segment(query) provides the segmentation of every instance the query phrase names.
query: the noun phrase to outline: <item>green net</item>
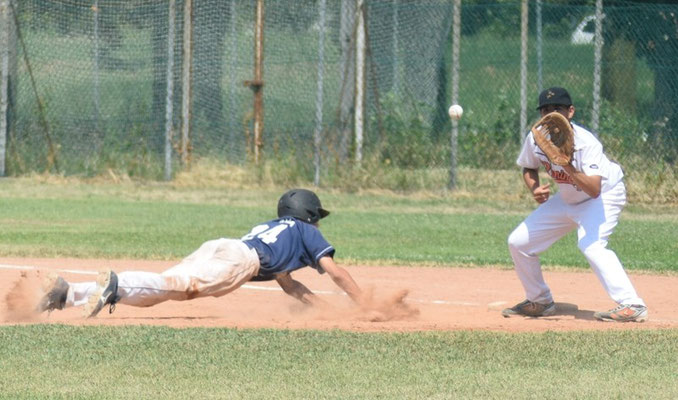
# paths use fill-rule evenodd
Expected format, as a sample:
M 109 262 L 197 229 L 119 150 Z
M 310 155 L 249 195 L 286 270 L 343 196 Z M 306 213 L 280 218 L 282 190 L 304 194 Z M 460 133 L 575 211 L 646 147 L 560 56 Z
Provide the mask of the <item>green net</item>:
M 253 158 L 253 91 L 244 82 L 254 78 L 255 1 L 192 0 L 191 112 L 188 121 L 184 116 L 186 3 L 181 0 L 53 0 L 4 1 L 13 9 L 2 28 L 8 34 L 0 49 L 8 63 L 5 164 L 7 175 L 46 171 L 91 176 L 110 170 L 159 179 L 170 165 L 172 171 L 184 169 L 179 152 L 184 123 L 189 123 L 189 162 L 204 158 L 245 165 Z M 311 177 L 314 161 L 325 179 L 339 163 L 352 162 L 358 150 L 377 166 L 427 170 L 449 168 L 451 122 L 445 112 L 451 101 L 453 0 L 365 0 L 366 31 L 364 140 L 357 150 L 354 127 L 356 23 L 356 0 L 264 0 L 264 106 L 263 157 L 267 160 L 295 159 Z M 599 102 L 594 103 L 595 49 L 594 43 L 595 9 L 591 1 L 572 6 L 560 1 L 529 2 L 527 112 L 529 123 L 536 119 L 536 97 L 543 87 L 562 86 L 569 89 L 577 108 L 577 122 L 596 129 L 609 153 L 627 168 L 652 167 L 675 169 L 678 134 L 678 36 L 678 5 L 658 3 L 605 2 Z M 459 124 L 457 164 L 463 167 L 512 169 L 524 134 L 520 127 L 521 1 L 462 1 L 458 99 L 467 111 Z M 594 109 L 599 109 L 599 121 L 594 121 Z

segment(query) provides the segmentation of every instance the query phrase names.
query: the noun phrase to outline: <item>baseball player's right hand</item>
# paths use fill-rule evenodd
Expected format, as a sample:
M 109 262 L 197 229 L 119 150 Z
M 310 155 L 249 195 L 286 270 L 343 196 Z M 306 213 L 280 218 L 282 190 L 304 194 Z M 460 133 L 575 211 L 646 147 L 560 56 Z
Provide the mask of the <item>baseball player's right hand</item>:
M 546 184 L 539 186 L 532 191 L 533 197 L 539 204 L 543 203 L 547 201 L 550 195 L 550 185 L 551 184 L 547 183 Z

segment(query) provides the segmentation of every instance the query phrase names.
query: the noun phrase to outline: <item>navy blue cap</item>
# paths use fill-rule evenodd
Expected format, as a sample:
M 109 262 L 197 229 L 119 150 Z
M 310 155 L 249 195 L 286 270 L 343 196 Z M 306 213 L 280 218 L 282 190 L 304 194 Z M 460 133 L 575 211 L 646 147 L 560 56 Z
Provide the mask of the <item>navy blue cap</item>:
M 552 87 L 541 92 L 539 96 L 539 106 L 536 108 L 539 109 L 548 105 L 558 105 L 571 106 L 572 102 L 569 94 L 566 89 L 559 87 Z

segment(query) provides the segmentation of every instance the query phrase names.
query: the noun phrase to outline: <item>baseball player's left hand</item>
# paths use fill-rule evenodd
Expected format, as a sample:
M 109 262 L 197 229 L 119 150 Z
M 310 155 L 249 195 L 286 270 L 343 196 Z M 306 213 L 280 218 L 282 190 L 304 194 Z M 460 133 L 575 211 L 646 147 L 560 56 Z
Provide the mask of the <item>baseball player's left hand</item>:
M 550 195 L 550 185 L 551 184 L 547 183 L 538 187 L 532 192 L 533 196 L 533 197 L 539 204 L 543 203 L 547 201 Z
M 574 133 L 571 125 L 568 119 L 563 115 L 556 111 L 545 115 L 532 126 L 531 131 L 535 142 L 548 158 L 552 164 L 563 166 L 571 162 L 574 151 Z

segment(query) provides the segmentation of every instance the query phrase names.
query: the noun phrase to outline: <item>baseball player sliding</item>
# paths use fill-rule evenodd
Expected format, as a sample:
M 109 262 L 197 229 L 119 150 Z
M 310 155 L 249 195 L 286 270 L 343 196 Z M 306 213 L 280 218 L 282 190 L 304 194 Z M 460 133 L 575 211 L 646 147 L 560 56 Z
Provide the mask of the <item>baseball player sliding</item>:
M 553 315 L 556 311 L 551 291 L 543 278 L 539 254 L 576 227 L 579 248 L 586 258 L 605 290 L 618 306 L 612 310 L 594 313 L 595 319 L 609 321 L 631 321 L 642 322 L 648 320 L 648 313 L 645 303 L 638 295 L 615 253 L 607 248 L 608 240 L 618 222 L 619 216 L 626 202 L 626 194 L 621 167 L 604 156 L 602 145 L 591 132 L 571 122 L 575 112 L 569 93 L 564 88 L 554 87 L 544 90 L 539 96 L 539 111 L 542 117 L 553 112 L 559 113 L 570 121 L 574 137 L 574 151 L 570 161 L 561 166 L 549 159 L 541 148 L 536 145 L 533 131 L 528 134 L 516 163 L 523 168 L 523 180 L 539 206 L 508 236 L 508 244 L 517 274 L 525 290 L 526 300 L 501 312 L 506 317 L 517 315 L 536 317 Z M 548 184 L 540 184 L 538 169 L 541 164 L 558 185 L 559 192 L 552 196 Z
M 255 226 L 249 233 L 240 239 L 218 239 L 205 242 L 198 249 L 175 266 L 161 273 L 138 271 L 115 272 L 111 271 L 101 272 L 96 282 L 70 283 L 55 275 L 51 276 L 47 292 L 38 306 L 38 311 L 50 311 L 67 307 L 84 305 L 86 317 L 94 317 L 108 304 L 111 313 L 117 303 L 140 307 L 147 307 L 169 300 L 179 301 L 208 296 L 219 297 L 232 291 L 251 280 L 275 280 L 285 292 L 304 303 L 315 305 L 323 302 L 304 285 L 292 278 L 291 272 L 309 265 L 321 274 L 326 272 L 338 286 L 348 294 L 352 300 L 365 309 L 372 309 L 370 302 L 347 271 L 333 262 L 335 250 L 325 239 L 318 229 L 318 221 L 330 213 L 321 206 L 319 198 L 311 191 L 303 189 L 294 189 L 283 194 L 278 203 L 278 218 Z

